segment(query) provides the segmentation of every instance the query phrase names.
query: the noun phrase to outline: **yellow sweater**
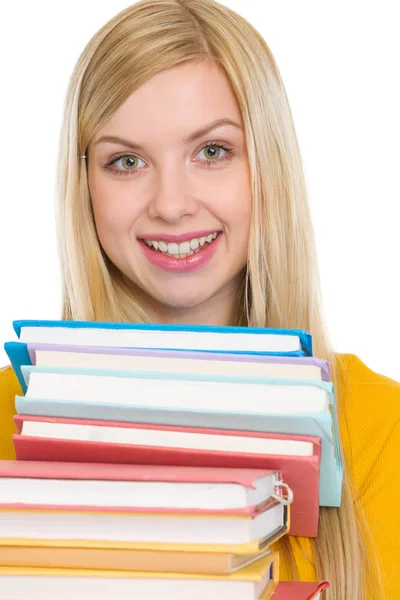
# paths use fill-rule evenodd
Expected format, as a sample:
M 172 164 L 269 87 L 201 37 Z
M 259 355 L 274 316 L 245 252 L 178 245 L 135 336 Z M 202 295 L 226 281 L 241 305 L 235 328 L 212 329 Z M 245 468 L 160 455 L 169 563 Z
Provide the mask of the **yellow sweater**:
M 380 559 L 385 587 L 384 600 L 400 600 L 400 397 L 400 383 L 372 371 L 356 356 L 351 354 L 340 355 L 343 360 L 343 371 L 340 379 L 344 384 L 342 407 L 339 416 L 339 424 L 344 452 L 349 458 L 351 472 Z M 11 367 L 0 369 L 0 459 L 15 459 L 12 438 L 13 428 L 12 417 L 15 413 L 14 399 L 16 394 L 21 395 L 22 391 Z M 289 537 L 301 580 L 306 582 L 316 580 L 314 565 L 304 557 L 301 549 L 305 550 L 308 555 L 312 556 L 311 548 L 308 538 L 296 538 Z M 280 580 L 292 580 L 289 566 L 281 554 Z M 278 542 L 273 548 L 279 550 L 280 546 Z M 295 539 L 301 543 L 294 543 Z

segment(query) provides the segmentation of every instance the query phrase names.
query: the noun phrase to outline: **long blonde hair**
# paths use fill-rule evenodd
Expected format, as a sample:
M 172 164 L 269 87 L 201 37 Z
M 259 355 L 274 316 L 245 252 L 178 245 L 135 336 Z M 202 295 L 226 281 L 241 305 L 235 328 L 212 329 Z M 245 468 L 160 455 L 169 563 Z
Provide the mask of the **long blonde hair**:
M 244 18 L 213 0 L 143 0 L 118 13 L 92 37 L 79 58 L 71 78 L 66 98 L 58 161 L 57 196 L 57 224 L 63 288 L 62 319 L 126 322 L 149 322 L 145 308 L 133 297 L 129 284 L 104 253 L 98 240 L 92 212 L 85 162 L 79 159 L 97 132 L 132 93 L 159 71 L 189 60 L 197 61 L 214 60 L 223 68 L 232 85 L 243 117 L 251 178 L 253 208 L 247 267 L 244 274 L 236 323 L 259 327 L 279 327 L 305 329 L 313 335 L 314 355 L 329 360 L 339 413 L 344 382 L 340 378 L 340 357 L 333 352 L 323 315 L 316 251 L 301 156 L 286 92 L 273 56 L 264 39 Z M 341 508 L 321 508 L 318 538 L 311 540 L 318 578 L 327 578 L 332 585 L 326 600 L 360 600 L 381 597 L 378 577 L 365 557 L 367 529 L 346 467 Z M 288 556 L 297 577 L 292 542 L 286 537 L 281 546 Z

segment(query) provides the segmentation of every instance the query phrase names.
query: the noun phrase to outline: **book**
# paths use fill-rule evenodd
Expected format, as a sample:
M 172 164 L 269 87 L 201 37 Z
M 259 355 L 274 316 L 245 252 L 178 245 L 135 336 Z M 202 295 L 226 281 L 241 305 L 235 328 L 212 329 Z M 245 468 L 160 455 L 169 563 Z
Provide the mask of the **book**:
M 330 587 L 328 581 L 323 581 L 318 584 L 313 582 L 279 582 L 272 596 L 272 600 L 320 600 L 322 592 Z
M 230 546 L 248 543 L 249 553 L 258 552 L 266 542 L 287 529 L 287 513 L 280 487 L 276 484 L 274 472 L 236 469 L 216 469 L 102 464 L 0 461 L 0 530 L 2 538 L 69 539 L 80 539 L 173 544 L 220 544 Z M 211 508 L 209 497 L 217 485 L 224 487 L 225 503 L 214 504 L 219 508 Z M 178 508 L 172 499 L 174 485 L 184 494 L 179 483 L 186 484 L 186 500 Z M 250 488 L 247 498 L 240 501 L 231 482 L 237 485 Z M 190 483 L 198 484 L 189 492 Z M 169 484 L 162 488 L 157 483 Z
M 78 569 L 53 569 L 18 567 L 0 567 L 0 600 L 68 600 L 72 597 L 94 600 L 109 599 L 111 586 L 113 598 L 120 600 L 132 600 L 132 598 L 146 598 L 146 600 L 185 600 L 189 597 L 193 600 L 220 600 L 225 597 L 231 600 L 270 600 L 276 587 L 279 570 L 279 555 L 274 552 L 246 567 L 229 575 L 205 575 L 177 573 Z
M 14 329 L 19 339 L 24 342 L 58 343 L 103 346 L 121 346 L 155 348 L 230 351 L 299 353 L 312 355 L 312 338 L 306 331 L 293 329 L 189 325 L 165 324 L 144 324 L 57 320 L 21 320 L 12 322 Z
M 27 385 L 26 397 L 90 403 L 94 406 L 108 404 L 118 404 L 122 399 L 126 404 L 140 405 L 139 398 L 146 398 L 146 407 L 180 409 L 188 407 L 194 410 L 206 410 L 219 406 L 227 412 L 242 412 L 244 396 L 248 411 L 267 414 L 284 412 L 288 414 L 295 414 L 299 412 L 299 405 L 303 414 L 329 411 L 330 391 L 332 384 L 323 381 L 256 377 L 224 376 L 207 374 L 167 373 L 148 371 L 135 371 L 80 369 L 70 369 L 54 367 L 22 366 L 21 369 Z
M 319 507 L 318 498 L 321 451 L 321 441 L 319 437 L 229 430 L 202 429 L 110 421 L 98 421 L 19 415 L 14 416 L 17 432 L 13 437 L 17 460 L 46 460 L 57 461 L 171 465 L 233 468 L 274 469 L 279 467 L 294 496 L 291 506 L 291 527 L 290 534 L 314 537 L 318 534 Z
M 64 537 L 44 537 L 24 536 L 22 530 L 18 536 L 0 537 L 0 546 L 6 547 L 23 546 L 29 547 L 34 546 L 47 547 L 77 548 L 91 550 L 95 549 L 136 551 L 195 554 L 203 555 L 210 554 L 215 556 L 234 555 L 238 557 L 251 556 L 261 553 L 267 550 L 288 532 L 290 528 L 290 506 L 284 506 L 284 514 L 285 527 L 281 528 L 269 537 L 250 542 L 238 543 L 190 543 L 158 541 L 146 541 L 115 539 L 88 539 L 81 537 L 74 538 Z M 27 509 L 0 510 L 0 522 L 2 510 L 14 518 L 17 513 L 27 520 L 46 512 L 36 508 L 31 510 Z M 57 510 L 51 511 L 62 516 L 70 512 L 80 512 L 79 511 Z M 98 520 L 105 512 L 98 512 Z
M 271 553 L 269 548 L 253 554 L 234 554 L 230 552 L 214 552 L 212 546 L 208 551 L 175 551 L 168 549 L 161 550 L 151 549 L 144 550 L 122 547 L 115 544 L 110 548 L 108 543 L 93 545 L 87 542 L 85 547 L 78 541 L 71 546 L 65 546 L 64 540 L 37 540 L 16 538 L 4 540 L 0 537 L 0 566 L 82 569 L 96 569 L 130 571 L 146 571 L 209 574 L 232 574 Z
M 275 356 L 260 354 L 221 353 L 204 350 L 203 352 L 129 348 L 125 347 L 78 346 L 58 344 L 27 343 L 27 348 L 31 364 L 38 366 L 55 366 L 60 367 L 131 370 L 174 372 L 211 373 L 225 375 L 234 375 L 299 378 L 330 381 L 330 369 L 327 361 L 312 357 Z M 12 352 L 11 345 L 22 345 L 22 342 L 7 342 L 4 347 Z
M 0 498 L 1 506 L 18 504 L 25 505 L 27 497 L 30 505 L 64 505 L 67 497 L 69 506 L 127 507 L 170 510 L 223 511 L 234 509 L 259 509 L 269 498 L 281 494 L 280 483 L 283 475 L 278 470 L 174 466 L 114 464 L 1 460 L 0 465 Z
M 147 511 L 134 508 L 127 510 L 122 507 L 109 507 L 105 508 L 82 506 L 69 506 L 66 498 L 63 505 L 27 505 L 0 505 L 0 518 L 1 534 L 4 538 L 59 539 L 75 541 L 84 539 L 95 540 L 106 540 L 131 543 L 133 547 L 146 548 L 145 544 L 159 544 L 158 549 L 163 549 L 163 544 L 175 546 L 176 551 L 184 546 L 187 551 L 211 545 L 216 546 L 215 550 L 232 552 L 236 554 L 248 554 L 255 553 L 272 544 L 277 536 L 287 532 L 285 513 L 285 507 L 276 501 L 272 501 L 264 507 L 262 512 L 248 512 L 232 510 L 221 513 L 210 511 L 206 514 L 193 511 L 177 512 L 160 510 Z
M 201 452 L 205 451 L 250 454 L 308 457 L 314 455 L 314 444 L 320 445 L 319 438 L 309 436 L 231 431 L 227 430 L 201 429 L 111 421 L 87 420 L 21 415 L 16 414 L 13 418 L 19 435 L 15 435 L 14 439 L 31 437 L 57 440 L 53 447 L 55 451 L 66 440 L 89 442 L 96 442 L 109 445 L 128 445 L 136 447 L 151 446 L 157 448 L 193 449 Z M 126 447 L 117 461 L 109 460 L 105 462 L 124 462 Z M 104 462 L 92 460 L 82 462 Z

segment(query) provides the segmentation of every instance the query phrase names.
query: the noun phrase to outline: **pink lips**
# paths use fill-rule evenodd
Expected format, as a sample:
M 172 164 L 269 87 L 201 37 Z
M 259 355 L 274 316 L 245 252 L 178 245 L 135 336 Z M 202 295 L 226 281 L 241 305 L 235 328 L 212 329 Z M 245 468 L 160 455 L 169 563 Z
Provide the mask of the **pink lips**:
M 212 259 L 218 248 L 222 238 L 222 232 L 215 240 L 195 253 L 184 258 L 174 258 L 149 248 L 141 238 L 139 241 L 140 246 L 145 256 L 150 262 L 166 271 L 173 272 L 185 273 L 193 271 L 206 265 Z M 201 237 L 207 237 L 212 231 L 206 232 L 196 232 L 188 234 L 176 235 L 156 235 L 152 234 L 151 236 L 144 239 L 154 239 L 162 241 L 168 241 L 177 243 Z
M 217 228 L 212 230 L 208 230 L 196 231 L 188 233 L 184 233 L 176 235 L 170 234 L 161 234 L 153 233 L 140 235 L 140 241 L 145 239 L 149 240 L 166 241 L 176 243 L 178 243 L 202 237 L 207 237 L 215 232 L 221 233 Z

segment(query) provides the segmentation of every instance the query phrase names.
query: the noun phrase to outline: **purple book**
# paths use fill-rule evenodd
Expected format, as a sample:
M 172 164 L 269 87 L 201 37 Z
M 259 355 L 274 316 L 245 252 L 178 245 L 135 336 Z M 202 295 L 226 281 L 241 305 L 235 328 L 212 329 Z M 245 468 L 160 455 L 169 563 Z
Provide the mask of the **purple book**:
M 36 364 L 36 350 L 67 352 L 75 352 L 95 354 L 122 355 L 148 357 L 190 359 L 246 362 L 307 365 L 312 365 L 321 368 L 322 381 L 330 381 L 330 369 L 327 361 L 313 357 L 305 357 L 275 356 L 259 354 L 254 354 L 224 353 L 209 351 L 203 351 L 199 352 L 190 350 L 185 351 L 145 349 L 109 347 L 89 346 L 81 346 L 37 343 L 28 343 L 27 348 L 33 366 Z

